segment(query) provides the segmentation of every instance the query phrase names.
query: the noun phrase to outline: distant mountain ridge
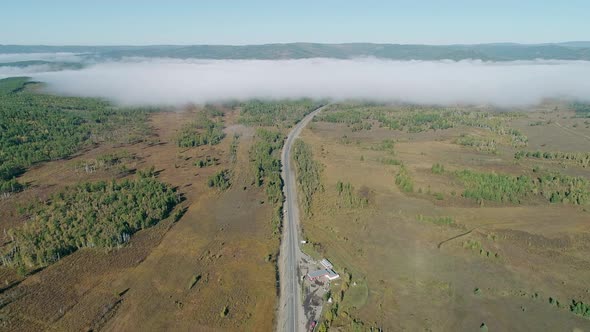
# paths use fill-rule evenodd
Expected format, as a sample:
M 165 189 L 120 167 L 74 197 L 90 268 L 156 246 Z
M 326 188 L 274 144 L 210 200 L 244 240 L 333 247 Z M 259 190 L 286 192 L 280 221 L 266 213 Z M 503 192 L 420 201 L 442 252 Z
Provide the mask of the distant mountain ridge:
M 503 43 L 463 45 L 433 45 L 350 43 L 337 44 L 305 43 L 270 44 L 237 46 L 227 45 L 162 45 L 140 46 L 55 46 L 33 45 L 0 45 L 0 54 L 33 53 L 55 53 L 64 52 L 82 54 L 86 57 L 104 59 L 119 59 L 125 57 L 164 57 L 182 59 L 192 58 L 207 59 L 300 59 L 321 57 L 343 59 L 363 57 L 372 57 L 397 60 L 440 60 L 447 59 L 452 60 L 479 59 L 487 61 L 506 61 L 544 59 L 567 60 L 590 60 L 590 41 L 574 41 L 573 42 L 538 44 L 525 44 Z

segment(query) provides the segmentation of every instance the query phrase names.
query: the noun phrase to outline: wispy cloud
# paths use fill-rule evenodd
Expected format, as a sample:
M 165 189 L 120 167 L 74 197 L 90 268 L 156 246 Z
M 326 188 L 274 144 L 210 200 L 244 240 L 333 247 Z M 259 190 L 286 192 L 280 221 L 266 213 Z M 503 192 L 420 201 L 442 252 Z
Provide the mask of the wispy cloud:
M 54 92 L 71 95 L 104 97 L 125 104 L 182 104 L 190 102 L 199 103 L 228 99 L 269 98 L 292 98 L 305 97 L 343 99 L 360 98 L 381 101 L 399 100 L 409 102 L 451 104 L 457 103 L 488 104 L 507 106 L 533 104 L 547 97 L 569 97 L 590 100 L 590 61 L 546 61 L 484 62 L 479 60 L 451 61 L 394 61 L 369 58 L 349 60 L 321 59 L 286 60 L 186 60 L 133 58 L 91 65 L 81 70 L 73 70 L 36 74 L 35 78 L 49 83 L 49 89 Z

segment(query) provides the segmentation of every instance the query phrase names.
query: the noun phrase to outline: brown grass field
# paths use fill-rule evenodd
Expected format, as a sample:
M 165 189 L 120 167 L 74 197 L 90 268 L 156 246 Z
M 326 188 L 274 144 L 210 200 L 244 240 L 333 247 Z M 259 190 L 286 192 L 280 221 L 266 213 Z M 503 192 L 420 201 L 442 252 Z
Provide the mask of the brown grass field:
M 468 169 L 513 174 L 529 174 L 536 164 L 545 170 L 558 170 L 562 173 L 590 178 L 590 170 L 572 165 L 562 165 L 553 161 L 523 159 L 516 162 L 514 155 L 517 149 L 506 145 L 499 146 L 495 155 L 452 143 L 461 134 L 487 135 L 484 130 L 467 127 L 412 133 L 373 127 L 369 130 L 353 131 L 344 124 L 314 122 L 302 135 L 303 140 L 312 145 L 315 159 L 323 164 L 322 181 L 325 191 L 315 195 L 311 217 L 303 221 L 304 234 L 310 242 L 304 250 L 330 258 L 340 273 L 347 271 L 352 275 L 352 282 L 339 306 L 338 315 L 333 321 L 332 329 L 347 331 L 356 328 L 380 327 L 385 331 L 476 331 L 484 323 L 490 331 L 590 331 L 590 321 L 570 312 L 571 300 L 590 302 L 590 257 L 590 215 L 588 207 L 549 203 L 538 199 L 531 199 L 518 205 L 486 202 L 482 205 L 461 196 L 461 185 L 448 176 L 432 174 L 431 166 L 438 162 L 448 170 Z M 520 130 L 529 138 L 528 150 L 589 152 L 590 148 L 590 130 L 584 120 L 572 118 L 573 112 L 553 109 L 554 105 L 546 104 L 525 112 L 525 116 L 511 120 L 511 126 Z M 340 208 L 336 187 L 338 181 L 349 182 L 356 188 L 371 193 L 367 208 Z M 400 167 L 379 162 L 383 158 L 394 158 L 403 162 L 414 181 L 414 193 L 403 193 L 395 184 L 395 177 Z M 384 138 L 396 141 L 393 151 L 378 151 L 374 149 Z M 451 217 L 454 223 L 448 225 L 432 222 L 442 217 Z M 333 294 L 339 292 L 342 281 L 332 283 Z M 531 126 L 530 122 L 553 120 L 550 124 Z M 331 310 L 328 303 L 323 311 Z
M 0 202 L 0 228 L 7 229 L 22 224 L 23 218 L 16 212 L 19 206 L 30 200 L 46 199 L 51 193 L 78 182 L 115 178 L 115 172 L 103 171 L 89 174 L 75 170 L 75 163 L 106 153 L 125 150 L 136 157 L 126 165 L 132 169 L 143 169 L 154 166 L 160 180 L 177 187 L 186 199 L 177 208 L 188 207 L 186 214 L 175 224 L 170 217 L 154 227 L 135 233 L 128 245 L 116 250 L 86 249 L 80 250 L 43 269 L 24 278 L 18 276 L 12 269 L 0 268 L 4 288 L 0 292 L 0 329 L 8 331 L 34 331 L 45 330 L 68 331 L 93 330 L 125 331 L 168 330 L 192 331 L 219 330 L 266 331 L 274 329 L 277 297 L 274 262 L 264 258 L 278 251 L 278 242 L 270 226 L 271 209 L 264 204 L 265 195 L 262 189 L 251 185 L 248 151 L 253 139 L 253 129 L 235 124 L 237 113 L 228 111 L 225 117 L 227 135 L 220 145 L 191 148 L 178 148 L 174 142 L 177 131 L 183 123 L 195 117 L 195 108 L 179 112 L 156 113 L 150 118 L 154 131 L 153 144 L 141 143 L 124 146 L 101 145 L 66 160 L 43 163 L 29 170 L 21 179 L 30 184 L 29 189 Z M 231 188 L 223 192 L 207 187 L 207 177 L 224 167 L 233 171 Z M 229 160 L 229 145 L 234 132 L 241 134 L 237 162 L 233 165 Z M 219 165 L 197 169 L 193 162 L 207 155 L 219 158 Z M 227 305 L 227 315 L 220 315 Z M 197 275 L 199 280 L 190 287 Z M 2 243 L 9 240 L 3 235 Z

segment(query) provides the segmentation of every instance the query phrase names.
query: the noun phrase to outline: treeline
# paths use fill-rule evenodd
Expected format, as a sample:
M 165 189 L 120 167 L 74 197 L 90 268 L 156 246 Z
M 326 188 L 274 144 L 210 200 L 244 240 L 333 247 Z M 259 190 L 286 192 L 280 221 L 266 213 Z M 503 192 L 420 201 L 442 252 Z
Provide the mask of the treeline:
M 341 181 L 337 181 L 336 188 L 339 198 L 340 205 L 343 207 L 352 208 L 362 208 L 367 206 L 369 202 L 369 193 L 367 187 L 362 190 L 357 192 L 352 184 L 348 182 L 345 183 Z
M 394 130 L 401 130 L 411 133 L 417 133 L 432 130 L 440 130 L 463 126 L 486 129 L 507 138 L 514 147 L 527 146 L 528 138 L 517 130 L 510 127 L 508 122 L 522 115 L 514 112 L 494 112 L 472 111 L 459 108 L 418 105 L 392 105 L 388 106 L 378 105 L 373 106 L 353 104 L 339 104 L 318 116 L 315 120 L 336 123 L 344 123 L 355 129 L 371 129 L 371 121 L 377 121 L 381 126 Z
M 332 123 L 342 123 L 347 125 L 354 132 L 364 130 L 369 130 L 372 128 L 372 124 L 368 121 L 372 115 L 368 111 L 364 112 L 359 109 L 350 109 L 350 108 L 334 111 L 337 109 L 332 107 L 330 110 L 326 110 L 314 117 L 313 121 L 316 122 L 320 121 Z
M 43 267 L 81 248 L 90 247 L 112 248 L 127 242 L 132 234 L 141 229 L 148 228 L 168 216 L 170 212 L 179 201 L 179 197 L 171 187 L 158 181 L 153 175 L 153 171 L 141 172 L 136 179 L 120 181 L 85 183 L 68 188 L 52 196 L 47 202 L 30 206 L 26 212 L 31 218 L 20 228 L 11 229 L 8 233 L 12 240 L 3 254 L 2 261 L 4 265 L 31 268 Z
M 151 133 L 147 121 L 147 115 L 153 109 L 133 108 L 117 108 L 104 101 L 93 98 L 64 97 L 33 93 L 24 88 L 29 78 L 0 79 L 0 194 L 17 191 L 23 188 L 16 182 L 15 177 L 23 173 L 27 167 L 39 162 L 61 159 L 70 156 L 86 146 L 105 141 L 113 141 L 121 143 L 130 143 L 138 141 Z
M 272 223 L 275 234 L 280 231 L 282 215 L 281 207 L 284 200 L 283 189 L 283 181 L 281 177 L 281 161 L 280 159 L 281 151 L 284 141 L 284 137 L 280 132 L 263 129 L 256 130 L 256 139 L 249 152 L 251 164 L 253 168 L 254 182 L 259 187 L 264 185 L 267 198 L 273 209 Z
M 528 195 L 532 193 L 533 185 L 532 179 L 527 176 L 516 176 L 492 173 L 483 173 L 467 170 L 455 171 L 455 175 L 461 181 L 465 187 L 463 194 L 464 197 L 476 200 L 480 202 L 483 200 L 498 202 L 509 202 L 514 204 L 518 204 Z
M 274 101 L 252 100 L 243 103 L 239 106 L 241 107 L 239 123 L 250 126 L 268 126 L 291 127 L 312 111 L 322 105 L 322 102 L 314 101 L 310 99 L 300 99 L 298 100 L 284 100 Z
M 313 159 L 313 154 L 310 146 L 300 139 L 297 139 L 293 145 L 293 158 L 296 170 L 298 187 L 301 193 L 300 198 L 301 205 L 304 213 L 308 217 L 311 213 L 311 206 L 314 194 L 322 188 L 320 178 L 322 167 L 320 163 Z
M 469 170 L 462 170 L 453 174 L 466 186 L 462 196 L 481 202 L 485 200 L 497 202 L 509 202 L 515 204 L 521 204 L 523 199 L 533 195 L 541 196 L 548 201 L 552 203 L 563 203 L 577 205 L 587 205 L 590 201 L 590 183 L 585 177 L 574 177 L 556 173 L 546 174 L 536 177 L 530 177 L 525 175 L 517 176 L 503 174 L 474 172 Z
M 183 125 L 178 134 L 176 139 L 178 147 L 193 147 L 205 145 L 215 145 L 220 143 L 225 136 L 223 129 L 223 125 L 221 121 L 215 121 L 210 118 L 203 112 L 198 115 L 196 120 Z
M 496 140 L 492 138 L 482 137 L 471 135 L 463 134 L 454 141 L 454 142 L 459 145 L 471 147 L 475 148 L 478 151 L 483 151 L 492 153 L 496 153 L 497 148 L 497 144 Z
M 575 163 L 580 166 L 585 168 L 590 166 L 590 153 L 586 152 L 553 152 L 531 151 L 519 151 L 515 153 L 515 159 L 530 158 L 545 159 L 552 160 L 556 160 Z
M 571 108 L 575 111 L 576 117 L 581 118 L 590 118 L 590 105 L 589 103 L 575 102 L 571 104 Z

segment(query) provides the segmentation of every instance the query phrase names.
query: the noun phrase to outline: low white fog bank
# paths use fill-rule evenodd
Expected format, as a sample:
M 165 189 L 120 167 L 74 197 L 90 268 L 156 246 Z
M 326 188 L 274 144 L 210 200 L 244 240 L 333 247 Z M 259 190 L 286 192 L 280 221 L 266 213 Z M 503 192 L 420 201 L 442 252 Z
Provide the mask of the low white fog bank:
M 484 62 L 479 60 L 455 61 L 396 61 L 372 59 L 339 60 L 331 59 L 277 60 L 215 60 L 127 59 L 123 61 L 101 63 L 79 70 L 35 74 L 33 78 L 47 82 L 51 91 L 70 95 L 103 97 L 125 104 L 182 104 L 190 102 L 199 103 L 228 99 L 265 98 L 293 98 L 304 97 L 342 99 L 359 98 L 381 101 L 399 100 L 409 102 L 450 104 L 454 103 L 491 104 L 502 106 L 516 106 L 535 103 L 546 97 L 568 97 L 590 100 L 590 61 L 546 61 Z

